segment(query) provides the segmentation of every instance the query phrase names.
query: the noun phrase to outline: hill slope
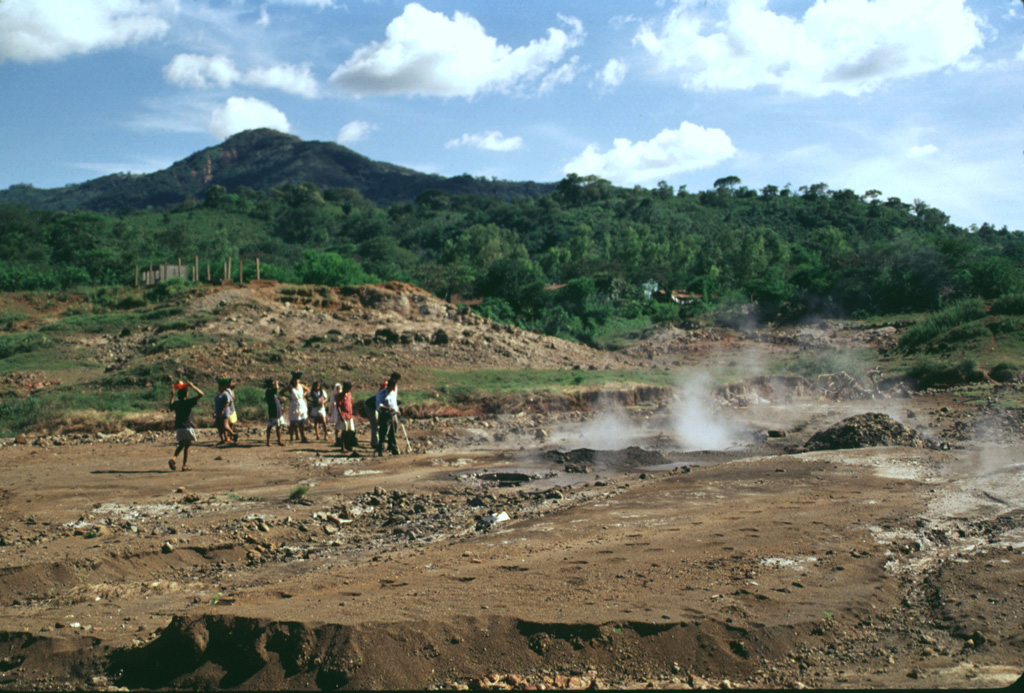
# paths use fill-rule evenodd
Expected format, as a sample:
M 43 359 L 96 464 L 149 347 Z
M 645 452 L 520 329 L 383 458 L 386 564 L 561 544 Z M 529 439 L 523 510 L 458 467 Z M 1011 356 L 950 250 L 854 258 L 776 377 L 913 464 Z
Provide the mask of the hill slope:
M 354 188 L 367 198 L 381 204 L 412 200 L 425 190 L 439 190 L 447 193 L 487 195 L 504 199 L 545 194 L 554 190 L 554 184 L 522 183 L 481 179 L 466 175 L 449 178 L 375 161 L 335 143 L 307 141 L 269 129 L 258 129 L 236 134 L 219 145 L 201 150 L 163 170 L 144 175 L 114 174 L 60 188 L 38 189 L 28 185 L 17 185 L 0 192 L 0 203 L 22 204 L 31 208 L 56 211 L 83 209 L 104 212 L 122 212 L 148 208 L 169 208 L 190 197 L 201 198 L 211 186 L 220 185 L 231 191 L 243 185 L 260 191 L 287 184 L 314 184 L 321 188 Z

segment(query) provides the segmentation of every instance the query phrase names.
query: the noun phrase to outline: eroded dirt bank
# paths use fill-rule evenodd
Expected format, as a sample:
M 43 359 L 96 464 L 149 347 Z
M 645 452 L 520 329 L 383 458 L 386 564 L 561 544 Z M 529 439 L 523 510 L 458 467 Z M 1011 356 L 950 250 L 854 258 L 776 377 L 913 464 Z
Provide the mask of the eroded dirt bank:
M 984 445 L 950 436 L 978 418 L 927 396 L 883 405 L 924 435 L 949 441 L 948 446 L 803 451 L 810 436 L 852 415 L 877 410 L 879 401 L 821 403 L 812 398 L 740 407 L 730 412 L 736 444 L 718 452 L 689 450 L 679 442 L 672 407 L 580 415 L 571 413 L 407 422 L 415 451 L 398 457 L 343 457 L 322 442 L 265 448 L 251 428 L 238 447 L 215 448 L 207 431 L 188 474 L 167 470 L 170 433 L 1 447 L 0 544 L 0 688 L 182 688 L 611 687 L 1001 687 L 1020 677 L 1024 658 L 1024 479 L 1019 435 Z M 618 445 L 606 444 L 614 420 Z

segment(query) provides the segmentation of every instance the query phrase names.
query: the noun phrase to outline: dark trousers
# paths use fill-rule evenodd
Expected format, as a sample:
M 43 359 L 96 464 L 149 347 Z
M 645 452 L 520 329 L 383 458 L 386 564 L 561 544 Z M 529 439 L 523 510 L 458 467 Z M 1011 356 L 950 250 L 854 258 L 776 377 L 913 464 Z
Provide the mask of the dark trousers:
M 396 433 L 397 422 L 392 412 L 381 408 L 378 414 L 377 451 L 382 453 L 386 443 L 389 451 L 396 455 L 399 452 L 397 444 Z

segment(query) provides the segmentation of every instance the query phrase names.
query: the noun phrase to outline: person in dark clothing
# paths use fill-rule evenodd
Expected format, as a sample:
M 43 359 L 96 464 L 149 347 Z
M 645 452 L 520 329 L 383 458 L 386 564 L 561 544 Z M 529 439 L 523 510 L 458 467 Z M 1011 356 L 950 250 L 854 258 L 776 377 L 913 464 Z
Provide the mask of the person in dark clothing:
M 271 430 L 276 429 L 277 445 L 283 445 L 281 437 L 281 425 L 287 425 L 287 420 L 284 418 L 281 403 L 279 397 L 279 392 L 281 388 L 280 381 L 276 380 L 268 380 L 265 392 L 265 398 L 267 406 L 266 446 L 270 446 L 271 442 Z
M 387 382 L 387 386 L 376 395 L 376 406 L 378 418 L 378 444 L 376 450 L 378 456 L 382 455 L 385 444 L 393 455 L 399 454 L 396 437 L 397 417 L 400 413 L 397 398 L 398 375 L 393 373 Z
M 197 440 L 193 410 L 204 393 L 192 383 L 179 381 L 172 386 L 171 398 L 168 406 L 174 414 L 177 444 L 175 452 L 168 463 L 171 470 L 176 470 L 176 459 L 178 455 L 183 453 L 182 471 L 189 471 L 188 460 L 188 452 L 191 444 Z M 193 398 L 187 398 L 189 389 L 195 390 L 197 396 Z

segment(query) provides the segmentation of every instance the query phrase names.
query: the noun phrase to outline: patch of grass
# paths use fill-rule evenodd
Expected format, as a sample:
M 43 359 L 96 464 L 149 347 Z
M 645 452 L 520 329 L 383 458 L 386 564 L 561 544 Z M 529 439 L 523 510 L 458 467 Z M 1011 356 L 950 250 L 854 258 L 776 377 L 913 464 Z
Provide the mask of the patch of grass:
M 955 364 L 944 363 L 930 358 L 923 358 L 907 371 L 907 375 L 918 383 L 919 388 L 949 387 L 979 382 L 985 380 L 985 375 L 978 367 L 977 362 L 970 358 L 966 358 Z
M 954 344 L 982 340 L 987 342 L 991 339 L 992 333 L 986 325 L 979 321 L 975 321 L 967 324 L 952 328 L 941 337 L 939 343 L 944 346 L 950 346 Z
M 1003 361 L 997 364 L 990 369 L 989 376 L 998 382 L 1010 382 L 1017 379 L 1018 374 L 1022 371 L 1020 364 Z
M 1024 320 L 1016 317 L 1004 317 L 988 324 L 988 328 L 994 335 L 1007 335 L 1017 333 L 1024 332 Z
M 956 327 L 984 318 L 987 314 L 984 303 L 981 299 L 964 299 L 929 315 L 922 321 L 909 328 L 900 339 L 899 348 L 905 351 L 912 351 L 932 341 Z
M 296 501 L 301 500 L 306 497 L 310 489 L 309 485 L 300 484 L 293 489 L 289 495 L 288 499 L 292 501 Z
M 425 371 L 418 376 L 417 383 L 426 386 L 416 390 L 400 391 L 402 400 L 412 404 L 431 398 L 439 398 L 443 401 L 460 402 L 474 397 L 498 394 L 540 392 L 552 392 L 583 387 L 599 387 L 613 384 L 622 385 L 646 385 L 669 386 L 674 383 L 674 373 L 661 370 L 639 371 L 615 370 L 502 370 L 489 369 L 470 371 L 445 371 L 437 370 Z
M 848 352 L 819 351 L 800 353 L 791 360 L 779 363 L 772 367 L 773 374 L 789 373 L 802 376 L 814 381 L 819 375 L 845 372 L 861 381 L 865 372 L 876 360 L 875 352 L 868 348 Z
M 157 326 L 157 332 L 186 331 L 192 330 L 201 327 L 209 322 L 213 319 L 211 315 L 207 313 L 198 313 L 190 316 L 185 316 L 175 319 L 166 320 Z
M 76 351 L 71 353 L 57 346 L 36 351 L 18 353 L 4 359 L 0 359 L 0 374 L 32 372 L 36 371 L 53 374 L 59 374 L 59 379 L 63 382 L 69 381 L 69 371 L 85 372 L 102 371 L 102 366 L 97 362 L 85 357 L 75 358 Z
M 645 328 L 649 327 L 652 323 L 650 316 L 643 315 L 633 318 L 620 318 L 614 317 L 609 319 L 603 324 L 593 330 L 591 342 L 593 346 L 606 350 L 613 350 L 623 348 L 635 342 L 639 333 Z
M 166 402 L 167 394 L 154 388 L 83 388 L 76 386 L 57 386 L 27 395 L 6 395 L 0 403 L 0 435 L 10 436 L 25 432 L 90 431 L 96 430 L 110 432 L 120 430 L 134 422 L 152 423 L 151 419 L 169 418 L 157 412 Z
M 47 325 L 41 328 L 42 332 L 61 334 L 84 333 L 106 333 L 111 334 L 118 333 L 125 329 L 130 329 L 139 325 L 139 318 L 135 313 L 119 312 L 109 313 L 85 313 L 74 315 L 67 315 L 58 321 Z
M 266 405 L 264 397 L 264 388 L 255 386 L 242 386 L 234 388 L 236 399 L 236 410 L 240 421 L 258 421 L 265 424 L 266 414 Z
M 1024 293 L 1006 294 L 992 302 L 991 311 L 992 315 L 1015 315 L 1019 316 L 1024 315 Z
M 33 330 L 25 332 L 9 334 L 0 334 L 0 359 L 5 359 L 20 353 L 28 353 L 52 347 L 55 343 L 53 339 L 38 331 Z
M 150 354 L 164 353 L 178 349 L 186 349 L 207 344 L 210 340 L 205 334 L 195 335 L 191 333 L 179 333 L 164 335 L 146 347 L 145 353 Z
M 185 308 L 181 306 L 162 306 L 154 309 L 142 314 L 140 317 L 149 322 L 154 322 L 165 321 L 169 319 L 184 314 Z

